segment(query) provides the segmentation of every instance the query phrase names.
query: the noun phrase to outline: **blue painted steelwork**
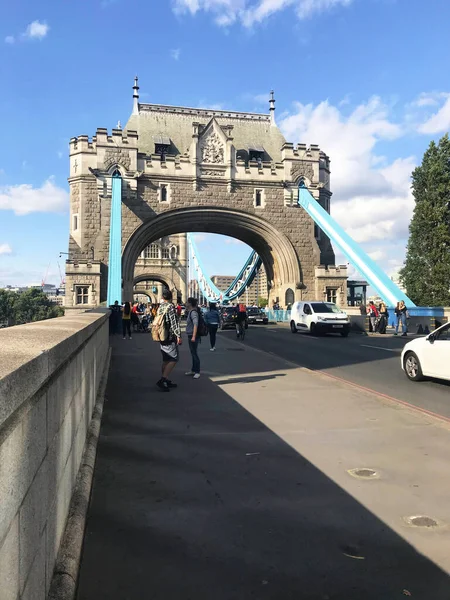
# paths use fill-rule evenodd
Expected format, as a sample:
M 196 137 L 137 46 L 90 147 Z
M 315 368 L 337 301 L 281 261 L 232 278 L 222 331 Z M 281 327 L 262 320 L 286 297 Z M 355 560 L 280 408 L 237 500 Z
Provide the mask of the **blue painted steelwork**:
M 120 174 L 117 170 L 113 175 L 112 180 L 112 193 L 111 208 L 110 227 L 109 250 L 108 277 L 107 302 L 108 306 L 112 305 L 117 300 L 122 302 L 122 221 L 121 216 L 122 194 L 122 179 Z M 126 299 L 131 301 L 133 299 Z
M 315 222 L 346 256 L 353 265 L 368 281 L 377 291 L 387 304 L 394 305 L 399 301 L 403 300 L 408 307 L 416 306 L 366 253 L 357 244 L 330 215 L 326 212 L 314 198 L 306 187 L 302 180 L 299 185 L 298 196 L 298 205 L 304 208 L 308 214 L 312 217 Z
M 188 233 L 188 239 L 197 280 L 202 293 L 208 302 L 217 302 L 225 304 L 241 296 L 254 279 L 258 270 L 262 263 L 261 258 L 253 251 L 249 257 L 238 275 L 228 289 L 224 292 L 218 289 L 206 273 L 204 268 L 196 245 L 192 235 Z

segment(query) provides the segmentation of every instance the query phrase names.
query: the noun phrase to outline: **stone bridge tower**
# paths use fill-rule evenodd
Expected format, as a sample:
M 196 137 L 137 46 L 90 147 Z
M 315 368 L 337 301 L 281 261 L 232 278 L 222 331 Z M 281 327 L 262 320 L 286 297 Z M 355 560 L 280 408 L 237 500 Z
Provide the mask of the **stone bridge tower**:
M 336 267 L 331 242 L 297 203 L 298 185 L 302 179 L 313 195 L 328 212 L 330 208 L 330 162 L 328 156 L 315 145 L 293 144 L 286 141 L 275 123 L 275 100 L 271 94 L 269 115 L 139 103 L 138 82 L 135 78 L 132 113 L 124 130 L 119 127 L 110 132 L 100 127 L 91 140 L 84 134 L 70 140 L 70 223 L 69 256 L 66 265 L 66 300 L 69 307 L 86 309 L 106 301 L 112 176 L 118 170 L 122 179 L 122 256 L 123 300 L 132 297 L 134 287 L 146 268 L 143 262 L 154 244 L 177 246 L 177 254 L 167 254 L 167 264 L 152 265 L 151 278 L 156 276 L 185 295 L 185 289 L 174 275 L 186 268 L 186 256 L 182 250 L 183 243 L 170 243 L 171 236 L 191 231 L 219 233 L 236 237 L 254 248 L 262 258 L 267 275 L 269 300 L 284 305 L 290 300 L 335 298 L 341 305 L 346 303 L 346 267 Z

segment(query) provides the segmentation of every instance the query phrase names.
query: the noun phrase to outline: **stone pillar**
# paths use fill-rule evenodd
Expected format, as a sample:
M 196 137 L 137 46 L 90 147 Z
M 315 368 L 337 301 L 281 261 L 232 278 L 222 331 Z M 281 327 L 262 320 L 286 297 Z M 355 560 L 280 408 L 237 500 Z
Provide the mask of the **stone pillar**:
M 187 239 L 187 235 L 188 234 L 184 233 L 179 235 L 179 252 L 180 274 L 180 290 L 183 302 L 186 302 L 188 295 L 188 291 L 187 287 L 188 283 L 188 260 Z

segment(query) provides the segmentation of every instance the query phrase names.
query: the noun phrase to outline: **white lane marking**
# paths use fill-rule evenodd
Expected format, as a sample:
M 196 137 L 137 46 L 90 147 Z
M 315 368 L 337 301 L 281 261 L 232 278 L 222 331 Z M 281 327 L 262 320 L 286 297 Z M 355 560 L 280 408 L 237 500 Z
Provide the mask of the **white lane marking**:
M 376 346 L 363 344 L 360 344 L 360 346 L 374 349 L 388 351 L 388 352 L 401 353 L 401 349 L 394 349 Z

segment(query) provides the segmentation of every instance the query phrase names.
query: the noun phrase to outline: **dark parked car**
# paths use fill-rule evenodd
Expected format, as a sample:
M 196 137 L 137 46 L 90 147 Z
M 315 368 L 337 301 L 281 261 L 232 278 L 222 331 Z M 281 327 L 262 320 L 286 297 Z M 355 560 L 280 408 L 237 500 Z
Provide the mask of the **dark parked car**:
M 221 328 L 222 330 L 230 328 L 235 328 L 236 316 L 238 311 L 238 307 L 229 306 L 223 306 L 221 313 Z M 248 316 L 245 324 L 245 328 L 248 329 Z
M 268 324 L 268 318 L 266 314 L 262 309 L 255 307 L 247 309 L 248 319 L 248 324 L 264 324 L 264 325 Z

